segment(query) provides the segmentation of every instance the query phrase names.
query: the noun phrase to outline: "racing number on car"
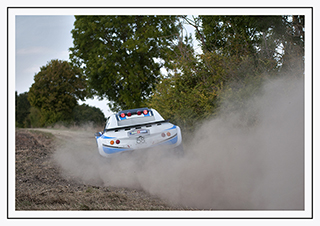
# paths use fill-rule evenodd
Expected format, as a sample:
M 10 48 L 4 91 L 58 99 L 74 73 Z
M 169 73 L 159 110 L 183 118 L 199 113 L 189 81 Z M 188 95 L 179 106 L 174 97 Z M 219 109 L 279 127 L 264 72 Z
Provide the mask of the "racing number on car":
M 140 144 L 145 142 L 145 139 L 141 136 L 139 136 L 136 141 L 138 145 L 139 144 Z

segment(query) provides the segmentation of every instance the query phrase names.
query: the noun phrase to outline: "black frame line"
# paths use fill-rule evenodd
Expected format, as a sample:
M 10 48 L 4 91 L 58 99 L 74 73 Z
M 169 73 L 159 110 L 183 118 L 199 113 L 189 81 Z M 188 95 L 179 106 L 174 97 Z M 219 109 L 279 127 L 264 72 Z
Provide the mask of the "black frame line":
M 261 219 L 265 220 L 274 219 L 291 219 L 295 220 L 302 219 L 313 219 L 314 204 L 313 199 L 313 185 L 314 187 L 313 178 L 314 175 L 313 170 L 313 166 L 314 162 L 313 155 L 313 71 L 314 73 L 313 66 L 313 34 L 313 6 L 295 7 L 285 7 L 287 6 L 279 7 L 245 7 L 241 6 L 237 7 L 205 7 L 201 6 L 197 7 L 189 6 L 174 6 L 168 7 L 158 6 L 128 6 L 120 7 L 122 6 L 100 7 L 38 7 L 8 6 L 7 9 L 7 219 L 14 220 L 33 220 L 37 219 L 42 220 L 60 220 L 58 219 L 67 220 L 72 220 L 77 219 L 82 220 L 93 219 L 102 220 L 100 219 L 111 220 L 117 219 L 122 220 L 133 220 L 148 219 L 146 220 L 154 219 L 159 220 L 166 219 L 173 220 L 177 219 L 181 219 L 214 220 L 219 220 L 223 219 L 230 220 Z M 10 9 L 79 9 L 311 9 L 311 217 L 242 217 L 29 217 L 10 217 L 9 214 L 9 130 L 10 132 L 9 125 L 9 13 Z M 268 209 L 263 211 L 269 211 Z M 252 211 L 257 211 L 255 210 L 249 210 Z

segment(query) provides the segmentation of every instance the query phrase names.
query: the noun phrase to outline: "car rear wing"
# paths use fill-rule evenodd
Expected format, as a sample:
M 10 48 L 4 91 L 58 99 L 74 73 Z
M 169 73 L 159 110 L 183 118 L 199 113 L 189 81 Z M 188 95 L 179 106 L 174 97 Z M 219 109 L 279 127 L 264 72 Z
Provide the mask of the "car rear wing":
M 169 122 L 169 120 L 160 120 L 162 121 L 157 121 L 145 123 L 132 125 L 120 127 L 112 128 L 108 129 L 104 129 L 104 132 L 113 131 L 118 132 L 120 130 L 124 130 L 139 129 L 143 126 L 150 127 L 155 124 L 160 125 L 163 123 Z

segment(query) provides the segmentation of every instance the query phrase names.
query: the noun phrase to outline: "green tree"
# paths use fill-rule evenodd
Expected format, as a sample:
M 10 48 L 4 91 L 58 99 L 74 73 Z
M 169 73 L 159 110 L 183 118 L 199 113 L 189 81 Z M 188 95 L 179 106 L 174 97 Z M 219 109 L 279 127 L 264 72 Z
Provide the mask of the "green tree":
M 281 16 L 201 16 L 192 18 L 184 16 L 184 21 L 195 28 L 196 36 L 201 45 L 202 53 L 195 56 L 189 37 L 184 39 L 180 38 L 178 43 L 173 50 L 170 61 L 174 67 L 167 76 L 163 76 L 161 81 L 155 88 L 150 104 L 153 107 L 159 109 L 163 116 L 171 119 L 187 130 L 193 130 L 196 123 L 220 113 L 242 108 L 247 98 L 258 94 L 260 85 L 266 76 L 279 75 L 279 70 L 288 65 L 283 58 L 287 52 L 289 57 L 294 55 L 286 49 L 286 45 L 292 47 L 298 45 L 293 40 L 292 32 L 300 35 L 300 40 L 303 35 L 303 30 L 300 26 L 303 22 L 301 18 L 296 22 L 290 22 L 289 17 Z M 221 104 L 231 100 L 234 103 L 227 106 Z M 284 53 L 278 50 L 284 45 Z
M 263 80 L 269 76 L 281 76 L 284 74 L 288 74 L 292 75 L 296 74 L 303 75 L 304 67 L 304 16 L 200 16 L 202 27 L 198 29 L 197 38 L 203 41 L 202 47 L 204 55 L 216 53 L 227 58 L 223 67 L 226 72 L 221 89 L 218 93 L 220 103 L 228 101 L 234 103 L 229 105 L 228 110 L 231 111 L 242 106 L 247 98 L 258 93 Z M 210 65 L 212 62 L 206 60 L 206 65 Z
M 32 106 L 31 105 L 30 112 L 30 113 L 27 117 L 24 123 L 24 127 L 31 128 L 36 128 L 41 127 L 41 121 L 40 123 L 41 115 L 40 110 Z
M 30 112 L 30 104 L 28 100 L 28 92 L 25 92 L 18 95 L 16 90 L 15 95 L 15 100 L 16 126 L 19 127 L 25 127 L 25 121 L 27 118 Z
M 70 48 L 71 52 L 70 58 L 72 62 L 82 68 L 88 79 L 88 83 L 91 94 L 97 95 L 102 98 L 105 97 L 110 101 L 109 105 L 110 109 L 114 111 L 127 108 L 134 108 L 143 106 L 152 93 L 152 90 L 159 79 L 160 73 L 160 68 L 165 65 L 170 50 L 178 35 L 179 29 L 178 16 L 76 16 L 76 18 L 72 32 L 74 48 Z
M 161 82 L 157 84 L 154 90 L 154 94 L 149 104 L 152 107 L 160 111 L 163 116 L 168 119 L 177 124 L 186 130 L 193 130 L 198 122 L 211 116 L 217 103 L 217 93 L 219 90 L 221 85 L 220 80 L 224 77 L 225 73 L 222 67 L 223 65 L 223 57 L 216 54 L 206 54 L 196 55 L 190 37 L 186 36 L 183 40 L 182 36 L 179 42 L 176 46 L 172 55 L 171 62 L 174 68 L 168 72 L 168 75 L 162 77 Z M 208 68 L 206 63 L 204 63 L 210 61 L 211 63 Z
M 76 125 L 81 125 L 89 122 L 93 123 L 93 125 L 100 126 L 104 124 L 106 120 L 104 115 L 102 111 L 98 108 L 86 105 L 87 104 L 83 104 L 81 105 L 77 105 L 73 110 L 73 120 Z
M 292 74 L 298 76 L 302 76 L 304 73 L 304 65 L 305 61 L 304 60 L 305 56 L 304 51 L 305 50 L 304 43 L 304 36 L 305 31 L 304 16 L 302 15 L 294 15 L 290 16 L 285 16 L 283 20 L 286 26 L 284 30 L 279 38 L 281 41 L 283 48 L 283 53 L 281 57 L 281 73 Z
M 282 16 L 198 16 L 202 23 L 202 26 L 196 37 L 200 40 L 203 40 L 202 48 L 204 52 L 208 51 L 217 53 L 229 57 L 232 66 L 237 69 L 243 60 L 247 61 L 249 56 L 253 68 L 254 67 L 258 70 L 270 73 L 276 73 L 279 65 L 279 55 L 278 50 L 281 45 L 279 38 L 285 29 L 285 25 Z M 239 73 L 233 73 L 228 77 L 239 77 Z M 275 56 L 278 55 L 277 59 Z
M 66 61 L 56 60 L 51 60 L 47 65 L 40 68 L 40 72 L 34 76 L 34 82 L 29 90 L 28 99 L 31 105 L 38 109 L 39 109 L 41 117 L 40 122 L 41 126 L 52 124 L 59 121 L 67 121 L 72 119 L 72 110 L 77 104 L 78 99 L 84 100 L 86 93 L 86 81 L 82 74 L 80 69 L 71 65 L 71 64 Z
M 286 16 L 199 16 L 197 24 L 201 21 L 201 27 L 197 29 L 196 37 L 202 42 L 202 48 L 204 52 L 208 51 L 217 53 L 231 57 L 230 59 L 234 66 L 242 62 L 243 58 L 252 57 L 252 66 L 261 72 L 277 75 L 279 71 L 291 73 L 297 69 L 301 75 L 304 70 L 304 16 L 296 15 L 288 15 Z

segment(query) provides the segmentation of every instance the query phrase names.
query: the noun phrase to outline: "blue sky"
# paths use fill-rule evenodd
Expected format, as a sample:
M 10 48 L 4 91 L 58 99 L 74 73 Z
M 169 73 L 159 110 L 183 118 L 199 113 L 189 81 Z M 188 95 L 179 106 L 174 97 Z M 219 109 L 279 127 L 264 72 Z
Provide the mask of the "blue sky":
M 53 59 L 65 60 L 69 60 L 69 48 L 73 46 L 73 41 L 71 31 L 73 29 L 74 17 L 73 15 L 45 16 L 40 15 L 32 16 L 26 15 L 28 16 L 16 16 L 15 32 L 16 36 L 15 63 L 16 76 L 15 81 L 15 89 L 19 94 L 28 91 L 34 81 L 34 75 L 40 71 L 40 67 L 44 66 Z M 99 101 L 96 99 L 89 99 L 85 102 L 79 101 L 80 104 L 85 103 L 91 106 L 99 107 L 102 110 L 106 117 L 111 114 L 107 105 L 107 100 Z

